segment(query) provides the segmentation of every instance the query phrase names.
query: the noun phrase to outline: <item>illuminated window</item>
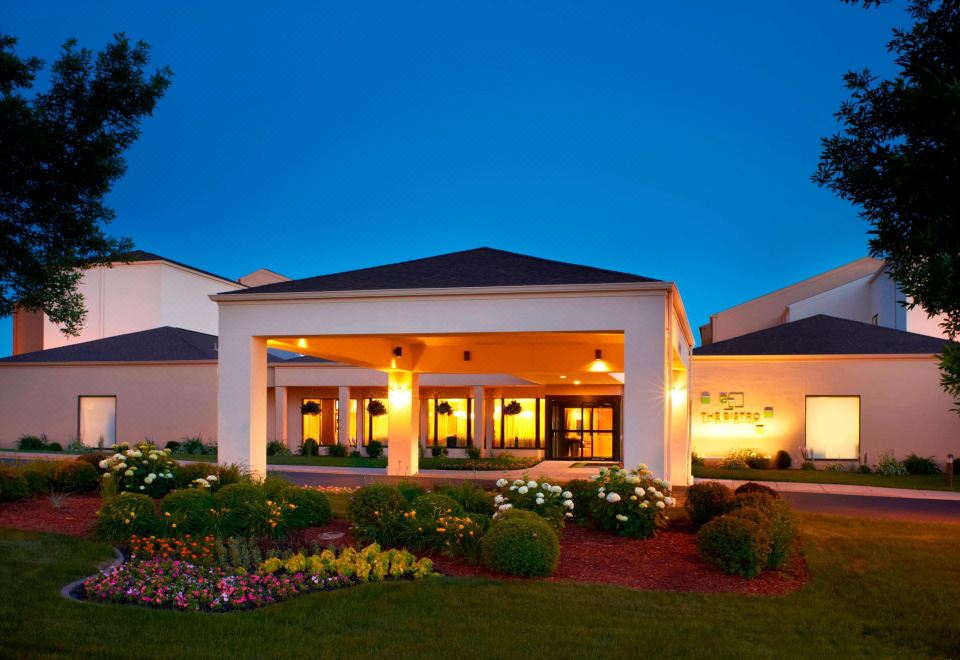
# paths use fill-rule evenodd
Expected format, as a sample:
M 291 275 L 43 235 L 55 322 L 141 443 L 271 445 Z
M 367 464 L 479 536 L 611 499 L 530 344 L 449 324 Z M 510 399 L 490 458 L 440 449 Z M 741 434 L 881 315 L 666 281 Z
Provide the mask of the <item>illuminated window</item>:
M 301 404 L 316 404 L 317 406 L 315 414 L 311 412 L 302 412 L 302 440 L 312 439 L 319 444 L 322 439 L 322 399 L 303 399 Z M 302 406 L 301 410 L 305 409 Z
M 432 398 L 428 400 L 428 444 L 452 448 L 464 448 L 470 446 L 472 438 L 471 420 L 472 416 L 472 400 L 467 398 L 453 399 Z
M 541 439 L 543 435 L 542 399 L 507 399 L 495 399 L 493 419 L 494 433 L 494 448 L 503 448 L 534 449 L 541 447 Z M 503 414 L 517 409 L 519 406 L 519 411 L 512 414 Z
M 348 442 L 343 444 L 347 444 L 350 446 L 355 447 L 357 443 L 357 413 L 358 401 L 355 399 L 351 399 L 350 403 L 348 425 Z
M 79 414 L 78 437 L 82 445 L 94 447 L 109 447 L 116 444 L 116 396 L 79 396 Z
M 860 453 L 860 396 L 806 396 L 806 447 L 815 459 L 850 460 L 858 460 Z
M 364 445 L 368 444 L 370 440 L 375 440 L 380 442 L 386 447 L 388 443 L 388 403 L 386 398 L 381 399 L 363 399 L 363 417 L 365 426 Z M 384 410 L 383 414 L 371 414 L 371 408 Z M 371 405 L 375 400 L 377 404 Z

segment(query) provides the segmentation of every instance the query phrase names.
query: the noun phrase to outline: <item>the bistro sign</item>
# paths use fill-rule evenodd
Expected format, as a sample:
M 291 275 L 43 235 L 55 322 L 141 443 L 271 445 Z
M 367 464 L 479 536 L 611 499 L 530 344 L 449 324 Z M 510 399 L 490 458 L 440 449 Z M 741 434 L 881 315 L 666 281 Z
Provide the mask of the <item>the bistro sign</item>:
M 719 408 L 711 411 L 701 411 L 701 423 L 740 424 L 759 424 L 762 419 L 769 419 L 773 417 L 773 407 L 766 407 L 762 409 L 750 409 L 745 406 L 745 392 L 719 392 Z M 707 406 L 711 404 L 711 396 L 709 392 L 701 392 L 701 404 Z

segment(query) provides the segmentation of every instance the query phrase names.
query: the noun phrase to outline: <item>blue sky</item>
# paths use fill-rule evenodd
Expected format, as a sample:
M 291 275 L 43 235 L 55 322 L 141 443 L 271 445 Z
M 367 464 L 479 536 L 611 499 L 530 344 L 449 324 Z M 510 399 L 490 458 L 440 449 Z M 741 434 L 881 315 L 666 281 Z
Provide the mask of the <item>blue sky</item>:
M 52 61 L 66 37 L 98 50 L 119 30 L 152 43 L 154 63 L 171 65 L 175 81 L 128 156 L 129 170 L 108 198 L 119 215 L 109 231 L 133 237 L 137 247 L 235 278 L 262 266 L 296 278 L 486 245 L 677 281 L 694 327 L 715 311 L 865 255 L 867 227 L 852 207 L 808 181 L 818 159 L 820 137 L 837 130 L 833 114 L 846 94 L 840 78 L 848 68 L 893 71 L 885 46 L 893 26 L 907 23 L 902 1 L 870 12 L 832 0 L 801 2 L 504 2 L 484 3 L 416 2 L 218 3 L 54 2 L 7 0 L 0 12 L 1 29 L 19 38 L 18 52 Z M 0 321 L 0 356 L 10 352 L 10 321 Z

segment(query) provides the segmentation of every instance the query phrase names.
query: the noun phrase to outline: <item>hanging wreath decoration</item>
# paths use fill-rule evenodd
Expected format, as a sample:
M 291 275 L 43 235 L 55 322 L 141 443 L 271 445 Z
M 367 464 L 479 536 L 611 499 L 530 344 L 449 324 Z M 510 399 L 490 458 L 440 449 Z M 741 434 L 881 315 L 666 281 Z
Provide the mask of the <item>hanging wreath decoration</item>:
M 387 409 L 383 402 L 377 399 L 371 399 L 368 403 L 366 409 L 368 414 L 373 417 L 381 416 L 387 413 Z
M 503 408 L 503 414 L 506 415 L 511 416 L 519 414 L 522 412 L 522 406 L 517 400 L 513 400 Z
M 317 415 L 321 413 L 321 407 L 319 403 L 315 401 L 307 401 L 302 403 L 300 408 L 302 415 Z
M 442 401 L 437 405 L 436 409 L 436 413 L 440 415 L 444 415 L 448 416 L 453 414 L 454 410 L 451 404 L 447 401 Z

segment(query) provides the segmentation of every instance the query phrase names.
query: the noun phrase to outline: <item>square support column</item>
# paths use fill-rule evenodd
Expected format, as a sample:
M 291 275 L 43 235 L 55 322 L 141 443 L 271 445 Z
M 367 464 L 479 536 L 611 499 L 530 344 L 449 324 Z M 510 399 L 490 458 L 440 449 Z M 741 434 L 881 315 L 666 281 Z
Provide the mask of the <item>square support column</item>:
M 274 389 L 275 401 L 275 426 L 273 435 L 273 439 L 282 443 L 284 446 L 289 448 L 288 441 L 287 393 L 286 386 L 276 386 Z
M 345 446 L 349 445 L 350 402 L 350 388 L 342 386 L 338 388 L 338 411 L 337 418 L 338 422 L 337 435 L 337 444 Z
M 236 464 L 248 470 L 255 478 L 263 479 L 266 475 L 267 346 L 264 338 L 240 335 L 220 335 L 219 340 L 218 363 L 218 462 L 226 464 Z
M 388 373 L 389 428 L 388 433 L 388 460 L 387 475 L 406 476 L 416 474 L 419 469 L 419 433 L 420 417 L 419 384 L 418 375 L 410 372 L 397 371 Z
M 473 386 L 472 391 L 473 402 L 472 403 L 472 411 L 474 416 L 472 426 L 472 432 L 473 446 L 481 451 L 481 456 L 486 456 L 485 437 L 485 421 L 484 388 L 481 386 Z
M 623 441 L 623 459 L 625 468 L 630 469 L 645 463 L 655 476 L 669 479 L 666 446 L 668 437 L 667 418 L 667 387 L 665 345 L 662 328 L 657 332 L 645 329 L 628 329 L 624 331 Z

